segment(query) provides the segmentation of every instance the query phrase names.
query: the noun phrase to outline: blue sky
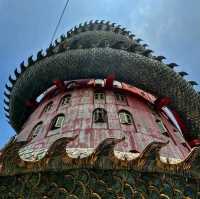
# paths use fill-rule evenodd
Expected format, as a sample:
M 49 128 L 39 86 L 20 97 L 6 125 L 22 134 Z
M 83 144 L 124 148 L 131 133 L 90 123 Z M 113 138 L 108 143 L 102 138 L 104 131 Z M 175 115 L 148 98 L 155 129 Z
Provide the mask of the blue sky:
M 198 0 L 106 0 L 70 0 L 70 2 L 57 33 L 56 37 L 66 32 L 66 31 L 79 23 L 93 19 L 103 19 L 115 22 L 125 27 L 144 40 L 144 43 L 149 44 L 150 48 L 155 51 L 154 55 L 163 55 L 167 58 L 166 63 L 175 62 L 180 65 L 176 70 L 179 71 L 186 71 L 190 75 L 185 78 L 189 80 L 194 80 L 200 83 L 200 63 L 199 59 L 200 55 L 200 1 Z M 61 0 L 57 1 L 53 0 L 22 0 L 18 1 L 0 0 L 0 68 L 1 66 L 0 76 L 0 148 L 8 141 L 9 137 L 16 134 L 5 120 L 3 108 L 3 93 L 5 85 L 8 79 L 9 74 L 13 74 L 14 69 L 24 60 L 26 61 L 28 56 L 36 54 L 38 50 L 46 48 L 49 44 L 60 14 L 65 4 L 66 0 Z M 194 88 L 199 91 L 199 86 Z

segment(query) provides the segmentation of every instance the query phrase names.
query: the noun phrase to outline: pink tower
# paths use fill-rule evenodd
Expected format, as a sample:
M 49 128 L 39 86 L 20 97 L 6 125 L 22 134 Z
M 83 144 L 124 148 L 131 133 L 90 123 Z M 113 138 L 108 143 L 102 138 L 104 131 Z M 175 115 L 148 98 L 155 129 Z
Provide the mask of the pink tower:
M 135 35 L 121 27 L 104 21 L 91 22 L 80 25 L 69 31 L 66 36 L 62 36 L 44 52 L 38 51 L 36 61 L 32 57 L 28 57 L 28 64 L 21 63 L 20 70 L 15 70 L 15 79 L 9 77 L 10 83 L 6 85 L 5 100 L 7 116 L 12 126 L 16 131 L 16 136 L 2 149 L 0 159 L 1 168 L 0 175 L 0 190 L 2 190 L 2 198 L 14 197 L 37 198 L 130 198 L 200 198 L 199 180 L 200 176 L 200 151 L 198 147 L 200 143 L 199 134 L 200 125 L 199 114 L 199 94 L 193 89 L 194 81 L 188 82 L 183 79 L 185 72 L 177 73 L 172 69 L 177 66 L 175 63 L 165 64 L 161 61 L 166 57 L 151 55 L 152 51 L 146 48 L 146 44 L 140 44 L 141 39 L 135 39 Z

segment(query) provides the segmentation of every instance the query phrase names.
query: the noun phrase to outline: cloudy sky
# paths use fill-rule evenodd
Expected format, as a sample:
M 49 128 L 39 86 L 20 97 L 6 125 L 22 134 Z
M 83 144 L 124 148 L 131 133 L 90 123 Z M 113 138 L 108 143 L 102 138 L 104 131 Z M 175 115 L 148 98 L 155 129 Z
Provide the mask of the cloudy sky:
M 175 62 L 180 65 L 176 70 L 181 71 L 185 71 L 190 74 L 185 79 L 200 82 L 200 63 L 199 59 L 200 55 L 200 0 L 107 0 L 70 0 L 70 2 L 57 33 L 56 37 L 64 33 L 69 29 L 78 24 L 92 19 L 107 20 L 114 22 L 125 27 L 144 40 L 157 55 L 163 55 L 167 58 L 166 63 Z M 28 56 L 35 55 L 38 50 L 46 48 L 49 44 L 60 14 L 65 4 L 66 0 L 22 0 L 18 1 L 10 0 L 0 0 L 0 68 L 1 66 L 0 76 L 0 148 L 8 141 L 9 137 L 15 134 L 15 133 L 5 120 L 3 108 L 3 93 L 5 85 L 8 79 L 9 74 L 13 74 L 14 69 L 24 60 L 26 61 Z M 194 88 L 198 90 L 199 86 Z

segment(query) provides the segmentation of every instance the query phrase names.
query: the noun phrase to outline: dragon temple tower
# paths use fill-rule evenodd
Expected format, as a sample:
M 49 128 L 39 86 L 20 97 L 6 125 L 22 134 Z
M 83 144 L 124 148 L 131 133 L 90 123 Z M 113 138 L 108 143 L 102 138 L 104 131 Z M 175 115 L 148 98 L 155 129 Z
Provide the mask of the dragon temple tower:
M 200 143 L 199 135 L 200 129 L 200 95 L 193 89 L 194 81 L 187 82 L 183 77 L 185 72 L 176 73 L 173 68 L 178 65 L 174 63 L 166 64 L 162 62 L 163 56 L 153 56 L 151 50 L 147 49 L 147 44 L 141 44 L 141 39 L 136 39 L 135 35 L 113 23 L 101 21 L 90 21 L 72 29 L 49 46 L 46 52 L 38 51 L 37 58 L 29 57 L 26 65 L 23 61 L 18 69 L 14 70 L 15 78 L 9 77 L 10 82 L 6 85 L 5 100 L 5 106 L 6 116 L 12 126 L 16 131 L 16 136 L 1 150 L 0 161 L 0 198 L 89 198 L 128 198 L 200 198 L 200 151 L 198 147 Z

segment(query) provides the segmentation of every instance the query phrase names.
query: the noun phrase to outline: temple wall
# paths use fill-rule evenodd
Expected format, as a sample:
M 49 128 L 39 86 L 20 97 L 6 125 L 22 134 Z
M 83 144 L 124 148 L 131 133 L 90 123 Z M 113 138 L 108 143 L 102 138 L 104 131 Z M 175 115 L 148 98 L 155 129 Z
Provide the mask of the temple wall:
M 59 93 L 55 96 L 42 101 L 37 108 L 28 119 L 26 123 L 24 124 L 23 129 L 17 137 L 18 141 L 23 140 L 28 140 L 28 144 L 22 152 L 22 154 L 27 152 L 28 149 L 32 154 L 34 150 L 45 151 L 58 139 L 62 137 L 70 137 L 78 135 L 78 138 L 68 144 L 68 148 L 94 148 L 105 139 L 111 137 L 120 138 L 125 136 L 126 140 L 116 146 L 115 150 L 124 151 L 142 152 L 147 145 L 152 142 L 155 141 L 165 142 L 169 140 L 169 144 L 160 151 L 162 156 L 182 159 L 188 155 L 190 148 L 187 144 L 176 126 L 171 123 L 164 113 L 157 113 L 154 111 L 149 103 L 136 95 L 124 93 L 126 101 L 120 101 L 116 99 L 116 91 L 105 89 L 101 90 L 105 95 L 105 100 L 94 100 L 94 94 L 97 88 L 81 88 Z M 97 108 L 102 108 L 107 111 L 107 122 L 101 123 L 94 123 L 93 118 L 93 111 Z M 126 110 L 132 115 L 133 120 L 133 124 L 121 124 L 119 118 L 119 111 Z M 52 120 L 59 114 L 65 114 L 65 119 L 61 128 L 53 130 L 50 130 Z M 42 122 L 42 128 L 36 137 L 30 140 L 30 136 L 33 129 L 40 122 Z M 155 120 L 159 118 L 167 130 L 167 134 L 163 134 Z M 72 95 L 71 96 L 70 102 L 64 106 L 61 106 L 61 99 L 68 94 Z M 48 103 L 53 102 L 51 110 L 47 112 L 43 112 Z M 124 87 L 128 86 L 124 84 Z

